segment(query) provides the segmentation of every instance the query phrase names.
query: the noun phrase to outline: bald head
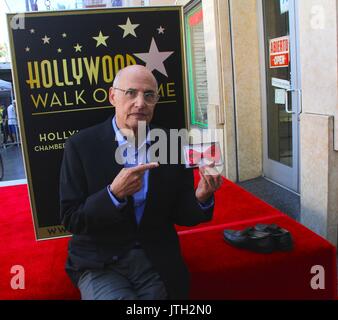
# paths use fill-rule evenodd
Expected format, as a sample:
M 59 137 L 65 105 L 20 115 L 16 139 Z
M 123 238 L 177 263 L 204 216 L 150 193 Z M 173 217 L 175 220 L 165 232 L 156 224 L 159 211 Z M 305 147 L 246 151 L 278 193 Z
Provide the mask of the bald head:
M 158 85 L 154 76 L 150 70 L 143 66 L 139 65 L 131 65 L 119 71 L 115 78 L 112 86 L 109 91 L 109 102 L 115 107 L 116 123 L 120 129 L 131 129 L 136 134 L 139 123 L 142 121 L 148 124 L 152 120 L 153 114 L 158 98 Z
M 119 87 L 121 82 L 126 78 L 133 77 L 145 77 L 149 78 L 149 80 L 153 82 L 153 83 L 156 88 L 156 92 L 158 88 L 158 84 L 156 79 L 150 70 L 144 66 L 140 65 L 130 65 L 120 70 L 116 75 L 113 82 L 113 87 Z

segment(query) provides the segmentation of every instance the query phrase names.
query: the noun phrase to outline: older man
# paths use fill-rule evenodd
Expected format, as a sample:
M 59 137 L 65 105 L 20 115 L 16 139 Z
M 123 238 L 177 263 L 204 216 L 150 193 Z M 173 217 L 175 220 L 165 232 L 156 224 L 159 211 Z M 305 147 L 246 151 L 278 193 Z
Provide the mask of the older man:
M 103 123 L 81 131 L 67 140 L 61 169 L 60 188 L 61 219 L 67 230 L 74 234 L 69 245 L 69 254 L 66 269 L 73 281 L 81 291 L 82 299 L 181 299 L 188 298 L 189 282 L 188 271 L 181 256 L 178 237 L 173 224 L 194 225 L 211 219 L 214 205 L 213 192 L 221 186 L 220 174 L 208 175 L 205 170 L 213 170 L 209 167 L 200 169 L 202 179 L 194 191 L 192 171 L 179 164 L 159 164 L 147 158 L 147 150 L 153 143 L 148 137 L 142 141 L 137 135 L 140 121 L 150 124 L 156 104 L 158 100 L 156 79 L 150 71 L 143 66 L 135 65 L 122 69 L 117 75 L 109 92 L 110 103 L 115 107 L 115 117 L 111 117 Z M 127 149 L 132 156 L 123 164 L 117 161 L 119 150 Z M 131 143 L 130 134 L 138 141 L 137 146 Z

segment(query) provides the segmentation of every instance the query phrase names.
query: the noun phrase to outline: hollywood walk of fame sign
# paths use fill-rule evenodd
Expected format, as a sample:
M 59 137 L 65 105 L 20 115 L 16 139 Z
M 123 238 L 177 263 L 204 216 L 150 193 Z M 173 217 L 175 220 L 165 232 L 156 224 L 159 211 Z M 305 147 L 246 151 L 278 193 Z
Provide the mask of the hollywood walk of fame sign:
M 88 10 L 28 13 L 24 15 L 24 24 L 15 24 L 16 15 L 12 14 L 7 15 L 15 84 L 15 88 L 29 192 L 37 240 L 68 235 L 59 222 L 59 172 L 65 142 L 68 137 L 83 129 L 103 121 L 115 111 L 109 102 L 107 93 L 117 72 L 126 65 L 139 64 L 144 65 L 151 70 L 158 81 L 160 99 L 155 111 L 153 123 L 168 128 L 182 128 L 186 126 L 185 113 L 185 75 L 184 71 L 182 13 L 181 7 L 149 7 L 143 8 Z

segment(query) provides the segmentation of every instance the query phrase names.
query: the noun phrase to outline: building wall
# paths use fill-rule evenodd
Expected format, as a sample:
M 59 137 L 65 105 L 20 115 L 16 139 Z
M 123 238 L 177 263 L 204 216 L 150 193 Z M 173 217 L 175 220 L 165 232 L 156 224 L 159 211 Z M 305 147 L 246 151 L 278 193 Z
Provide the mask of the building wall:
M 175 4 L 175 0 L 149 0 L 149 5 L 154 6 L 170 5 L 174 5 Z
M 217 47 L 219 52 L 218 54 L 220 62 L 219 64 L 220 100 L 219 111 L 221 114 L 220 120 L 224 122 L 221 128 L 223 129 L 225 160 L 225 176 L 232 181 L 238 181 L 237 157 L 235 109 L 235 105 L 233 81 L 233 72 L 232 47 L 231 38 L 229 5 L 228 1 L 217 1 L 215 8 L 218 24 L 216 22 L 218 38 L 218 43 Z M 210 64 L 214 66 L 214 62 L 210 61 Z
M 335 133 L 334 142 L 335 150 L 338 151 L 338 120 L 337 122 L 338 116 L 338 92 L 337 94 L 336 109 L 335 113 L 335 117 L 336 121 L 334 121 L 334 129 Z M 336 24 L 337 42 L 337 62 L 338 60 L 338 0 L 336 0 Z M 337 64 L 337 68 L 336 66 L 337 72 L 337 79 L 338 77 L 338 61 Z
M 262 174 L 262 136 L 260 82 L 259 55 L 259 45 L 257 31 L 256 0 L 231 0 L 229 5 L 228 1 L 218 0 L 202 0 L 203 9 L 204 25 L 209 100 L 208 117 L 209 128 L 222 128 L 224 133 L 221 140 L 224 150 L 224 175 L 232 181 L 254 179 Z
M 176 3 L 178 5 L 185 5 L 189 2 L 191 1 L 189 0 L 177 0 Z
M 301 204 L 301 222 L 308 227 L 337 245 L 338 205 L 338 152 L 334 150 L 334 120 L 337 104 L 337 29 L 336 0 L 327 0 L 323 1 L 313 0 L 299 0 L 299 35 L 301 70 L 302 92 L 302 113 L 300 120 Z
M 208 107 L 208 124 L 209 128 L 221 129 L 222 134 L 218 138 L 221 143 L 223 151 L 224 164 L 222 172 L 228 179 L 235 181 L 237 177 L 236 164 L 236 153 L 235 138 L 234 117 L 231 62 L 230 37 L 228 18 L 229 16 L 228 12 L 227 1 L 204 0 L 202 3 L 203 7 L 203 19 L 205 39 L 207 76 L 209 104 Z M 221 24 L 220 21 L 225 21 L 225 24 Z
M 257 18 L 257 5 L 256 0 L 230 0 L 231 5 L 230 9 L 231 17 L 233 45 L 233 57 L 235 88 L 235 97 L 237 132 L 238 158 L 238 171 L 239 181 L 247 180 L 255 178 L 262 174 L 262 120 L 261 115 L 260 72 L 259 49 Z
M 175 4 L 175 0 L 136 0 L 124 0 L 124 5 L 129 6 L 135 6 L 139 7 L 140 6 L 144 3 L 144 5 L 157 6 L 173 5 Z

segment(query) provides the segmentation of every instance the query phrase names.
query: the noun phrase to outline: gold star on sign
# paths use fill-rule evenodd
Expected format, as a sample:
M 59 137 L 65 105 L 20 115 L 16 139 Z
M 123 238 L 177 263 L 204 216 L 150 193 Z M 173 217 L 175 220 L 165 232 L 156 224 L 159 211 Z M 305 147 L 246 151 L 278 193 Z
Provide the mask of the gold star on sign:
M 81 50 L 82 46 L 81 46 L 77 43 L 75 47 L 74 45 L 75 51 L 76 52 L 81 52 Z
M 61 47 L 60 49 L 59 47 L 57 50 L 58 53 L 61 53 L 62 51 Z
M 26 52 L 29 52 L 30 50 L 31 49 L 27 46 L 25 49 Z
M 97 42 L 96 47 L 99 47 L 97 46 L 102 45 L 107 46 L 106 41 L 109 37 L 110 36 L 103 36 L 102 32 L 100 31 L 98 36 L 92 38 L 95 39 Z
M 123 38 L 130 34 L 134 36 L 135 37 L 137 37 L 135 33 L 135 29 L 140 25 L 138 24 L 132 24 L 129 18 L 129 16 L 125 25 L 117 25 L 124 30 Z
M 52 39 L 46 36 L 48 35 L 45 35 L 43 39 L 42 37 L 43 43 L 44 44 L 48 43 L 49 45 L 49 40 Z
M 65 34 L 64 32 L 62 35 L 63 38 L 66 38 L 67 36 L 66 32 Z
M 30 33 L 32 34 L 35 33 L 35 29 L 30 29 Z

